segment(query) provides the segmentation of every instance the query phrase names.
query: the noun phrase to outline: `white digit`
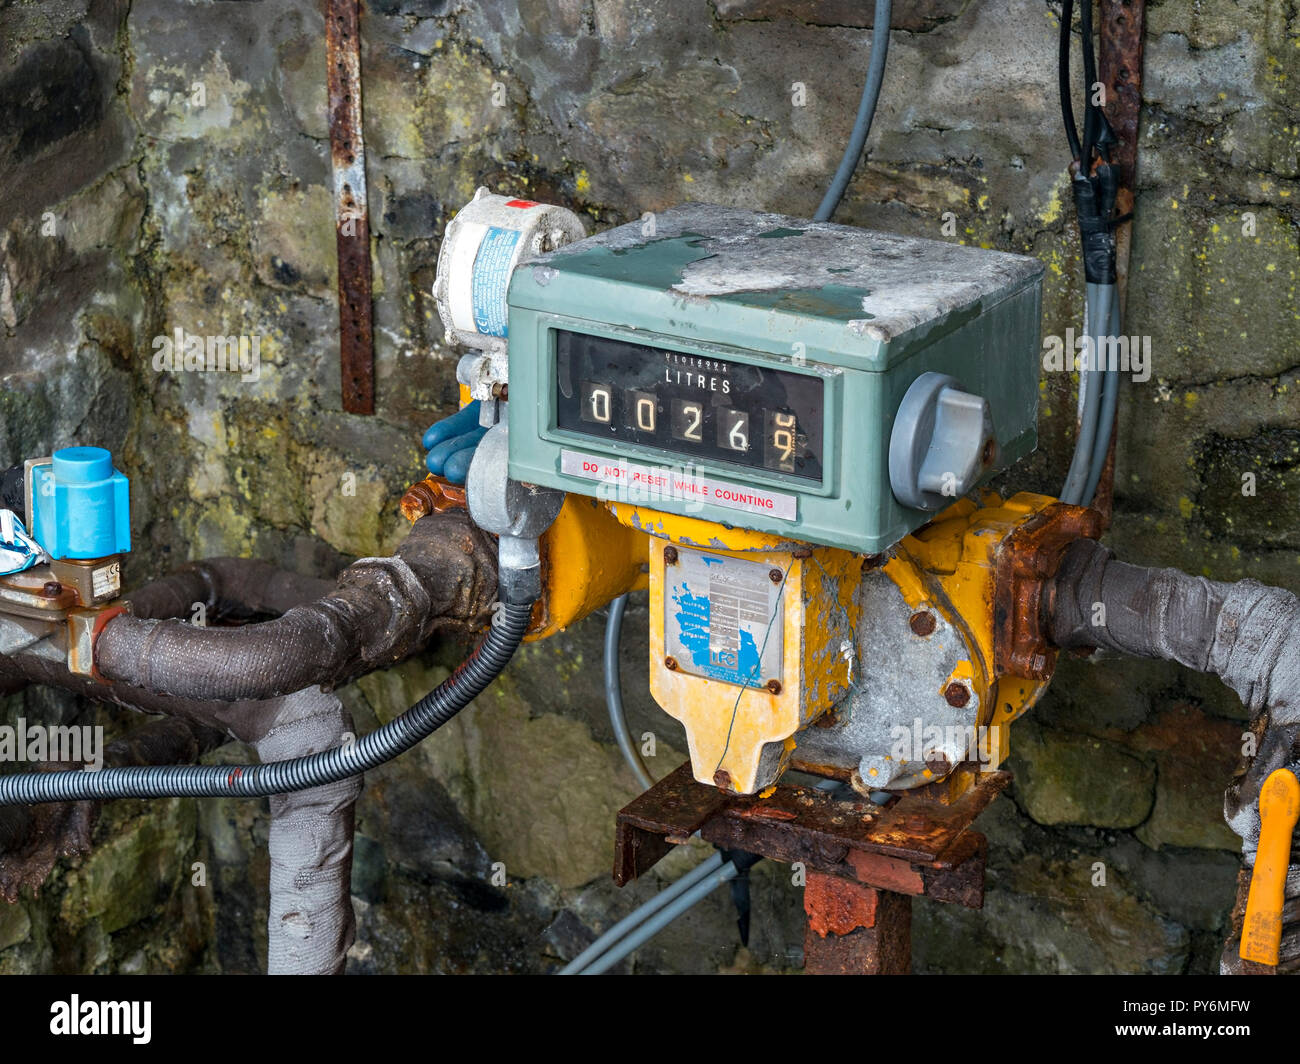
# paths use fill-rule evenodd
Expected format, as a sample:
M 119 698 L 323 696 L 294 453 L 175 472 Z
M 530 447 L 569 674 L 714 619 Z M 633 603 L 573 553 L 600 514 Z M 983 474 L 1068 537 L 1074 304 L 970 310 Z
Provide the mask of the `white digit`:
M 653 399 L 641 398 L 636 401 L 636 421 L 638 429 L 652 433 L 655 429 L 655 403 Z
M 591 392 L 590 400 L 593 420 L 607 424 L 610 420 L 610 394 L 608 390 L 597 388 Z
M 748 449 L 748 440 L 745 432 L 746 422 L 744 415 L 740 415 L 730 431 L 729 436 L 729 444 L 733 450 L 744 451 Z
M 698 443 L 702 438 L 701 426 L 703 409 L 698 403 L 685 406 L 683 412 L 691 419 L 684 432 L 684 438 Z

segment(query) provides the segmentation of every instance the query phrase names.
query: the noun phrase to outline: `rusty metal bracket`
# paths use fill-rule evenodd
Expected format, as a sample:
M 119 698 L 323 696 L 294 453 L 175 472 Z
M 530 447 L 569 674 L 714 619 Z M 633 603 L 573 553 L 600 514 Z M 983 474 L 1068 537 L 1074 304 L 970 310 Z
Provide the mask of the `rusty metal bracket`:
M 1058 568 L 1066 548 L 1078 538 L 1099 539 L 1102 529 L 1102 515 L 1095 510 L 1056 502 L 1043 509 L 1013 531 L 1000 546 L 997 557 L 993 609 L 994 633 L 994 665 L 998 675 L 1008 674 L 1035 680 L 1049 680 L 1055 667 L 1057 652 L 1048 639 L 1041 615 L 1042 594 Z
M 1136 173 L 1145 23 L 1145 0 L 1100 0 L 1100 39 L 1098 75 L 1105 88 L 1104 110 L 1118 141 L 1112 154 L 1119 171 L 1119 187 L 1115 209 L 1119 215 L 1131 214 L 1135 205 Z M 1118 418 L 1113 429 L 1106 461 L 1093 504 L 1103 516 L 1103 529 L 1110 527 L 1113 506 L 1115 457 L 1118 429 Z M 1126 292 L 1132 236 L 1132 221 L 1119 224 L 1116 230 L 1117 293 L 1123 310 L 1126 303 Z
M 343 409 L 349 413 L 374 414 L 374 373 L 371 264 L 362 116 L 359 22 L 360 0 L 326 0 L 326 43 L 330 141 L 336 217 L 340 337 L 340 364 Z
M 802 862 L 807 870 L 849 879 L 876 889 L 907 895 L 923 895 L 973 908 L 982 907 L 986 843 L 983 836 L 968 830 L 974 819 L 1012 779 L 1006 771 L 982 774 L 972 788 L 950 804 L 910 793 L 883 807 L 864 799 L 838 800 L 816 788 L 781 784 L 767 797 L 737 797 L 695 781 L 688 762 L 622 809 L 617 817 L 614 879 L 621 886 L 649 870 L 663 855 L 698 831 L 704 839 L 721 848 L 742 850 L 785 863 Z
M 805 971 L 809 974 L 867 974 L 874 975 L 909 974 L 911 970 L 911 896 L 875 889 L 838 877 L 809 871 L 805 888 L 804 906 L 808 919 L 805 936 Z

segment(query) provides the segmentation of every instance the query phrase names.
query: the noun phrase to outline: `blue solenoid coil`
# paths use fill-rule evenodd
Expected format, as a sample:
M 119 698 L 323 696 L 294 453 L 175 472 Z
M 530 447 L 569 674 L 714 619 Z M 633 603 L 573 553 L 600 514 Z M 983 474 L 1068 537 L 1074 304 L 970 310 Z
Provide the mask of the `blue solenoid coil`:
M 27 476 L 28 508 L 32 535 L 52 559 L 94 559 L 130 552 L 129 479 L 113 467 L 110 451 L 96 447 L 68 447 L 55 452 L 50 460 L 30 463 Z

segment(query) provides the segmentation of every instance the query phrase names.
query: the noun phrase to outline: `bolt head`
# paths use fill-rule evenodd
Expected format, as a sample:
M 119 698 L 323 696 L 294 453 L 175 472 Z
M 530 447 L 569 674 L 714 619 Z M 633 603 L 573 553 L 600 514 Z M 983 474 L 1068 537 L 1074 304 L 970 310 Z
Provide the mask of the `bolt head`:
M 665 657 L 664 662 L 665 667 L 671 671 L 673 670 L 677 670 L 679 666 L 677 660 L 672 656 L 670 655 Z
M 937 624 L 934 614 L 926 609 L 915 613 L 909 618 L 909 625 L 913 633 L 925 638 L 934 632 Z
M 678 559 L 678 552 L 676 548 L 670 545 L 665 547 L 663 553 L 664 562 L 668 565 L 672 565 L 676 563 Z
M 970 690 L 965 684 L 958 682 L 951 682 L 944 691 L 944 696 L 948 704 L 956 708 L 961 708 L 968 704 L 971 696 Z
M 782 685 L 780 681 L 776 679 L 770 679 L 765 685 L 767 690 L 774 695 L 779 695 L 782 690 Z

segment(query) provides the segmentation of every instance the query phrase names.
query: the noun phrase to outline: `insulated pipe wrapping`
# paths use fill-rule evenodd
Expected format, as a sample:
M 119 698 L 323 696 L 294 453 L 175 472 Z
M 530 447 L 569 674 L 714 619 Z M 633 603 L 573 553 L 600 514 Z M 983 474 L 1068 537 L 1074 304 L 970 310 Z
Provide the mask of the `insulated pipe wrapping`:
M 272 798 L 269 850 L 271 868 L 268 926 L 268 969 L 271 973 L 326 974 L 341 972 L 355 932 L 350 890 L 354 805 L 362 784 L 359 776 L 298 793 Z M 65 664 L 34 653 L 0 658 L 0 680 L 14 678 L 69 690 L 86 697 L 152 713 L 164 713 L 218 729 L 241 741 L 251 743 L 263 760 L 278 759 L 337 747 L 344 734 L 354 730 L 350 715 L 337 699 L 315 688 L 270 701 L 227 703 L 186 701 L 132 688 L 120 683 L 105 684 L 68 671 Z M 100 773 L 68 772 L 26 774 L 3 777 L 8 780 L 65 778 L 70 781 L 111 772 L 147 772 L 151 765 L 129 769 L 103 769 Z M 22 804 L 0 808 L 0 824 L 31 816 Z M 229 771 L 225 766 L 210 766 L 213 772 Z
M 102 676 L 137 687 L 186 699 L 236 701 L 268 699 L 318 685 L 331 689 L 374 669 L 395 664 L 420 648 L 437 632 L 467 636 L 495 594 L 495 561 L 489 540 L 459 511 L 424 516 L 417 522 L 392 558 L 364 558 L 343 571 L 334 590 L 316 602 L 295 606 L 277 619 L 236 628 L 201 628 L 177 619 L 156 619 L 156 614 L 189 610 L 184 598 L 197 593 L 206 577 L 202 567 L 159 590 L 143 592 L 143 607 L 151 617 L 119 616 L 108 622 L 95 644 L 95 664 Z
M 211 613 L 224 607 L 236 606 L 249 612 L 282 614 L 293 608 L 324 597 L 335 587 L 334 581 L 298 575 L 281 569 L 265 561 L 230 557 L 220 557 L 190 563 L 177 571 L 127 595 L 133 616 L 143 619 L 189 617 L 197 603 Z
M 1248 863 L 1253 862 L 1259 827 L 1256 802 L 1259 786 L 1269 773 L 1300 754 L 1300 599 L 1290 592 L 1247 579 L 1234 583 L 1215 582 L 1173 569 L 1146 568 L 1116 561 L 1110 550 L 1090 540 L 1079 540 L 1068 549 L 1044 604 L 1052 640 L 1062 648 L 1103 647 L 1129 654 L 1175 661 L 1198 671 L 1213 673 L 1238 694 L 1245 706 L 1265 723 L 1263 739 L 1247 774 L 1230 787 L 1224 809 L 1229 826 L 1246 841 L 1243 848 Z
M 269 855 L 268 974 L 341 974 L 355 934 L 355 919 L 351 902 L 351 872 L 355 803 L 363 787 L 360 775 L 307 790 L 270 798 Z M 337 747 L 352 727 L 350 715 L 335 696 L 312 687 L 281 699 L 272 728 L 254 745 L 261 762 L 280 761 Z

